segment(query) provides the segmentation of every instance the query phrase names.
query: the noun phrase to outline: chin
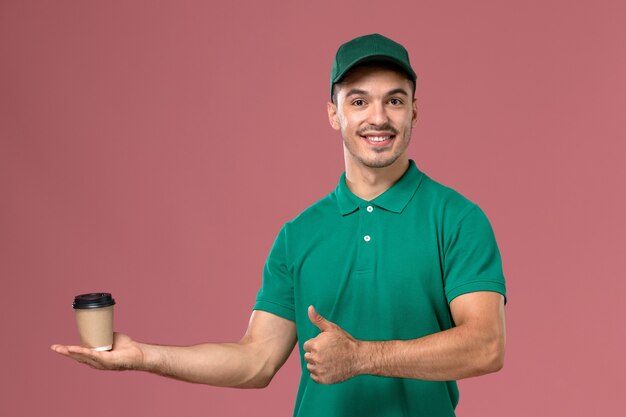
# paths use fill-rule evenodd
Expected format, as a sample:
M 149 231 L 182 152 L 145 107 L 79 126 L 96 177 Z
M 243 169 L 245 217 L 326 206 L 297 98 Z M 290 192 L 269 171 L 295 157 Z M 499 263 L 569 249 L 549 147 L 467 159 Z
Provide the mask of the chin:
M 398 157 L 398 156 L 394 157 L 382 159 L 365 160 L 361 159 L 360 162 L 365 166 L 369 168 L 378 168 L 376 169 L 384 168 L 388 167 L 392 165 L 397 161 Z

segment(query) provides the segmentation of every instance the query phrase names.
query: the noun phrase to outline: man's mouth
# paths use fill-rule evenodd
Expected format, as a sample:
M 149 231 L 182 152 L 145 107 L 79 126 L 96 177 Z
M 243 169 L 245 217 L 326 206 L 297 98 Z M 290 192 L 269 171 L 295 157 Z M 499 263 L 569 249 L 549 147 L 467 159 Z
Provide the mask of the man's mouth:
M 395 135 L 390 133 L 380 134 L 373 134 L 370 133 L 360 136 L 369 143 L 373 145 L 380 146 L 385 145 L 392 141 L 395 137 Z

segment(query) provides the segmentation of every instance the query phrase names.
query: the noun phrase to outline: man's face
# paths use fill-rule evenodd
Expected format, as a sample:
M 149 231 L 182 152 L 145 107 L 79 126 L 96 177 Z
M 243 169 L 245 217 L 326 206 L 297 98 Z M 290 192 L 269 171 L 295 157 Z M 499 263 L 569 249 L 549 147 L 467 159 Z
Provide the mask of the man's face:
M 367 66 L 358 68 L 350 72 L 337 86 L 336 103 L 328 103 L 329 120 L 333 128 L 340 131 L 343 138 L 346 163 L 354 164 L 370 168 L 383 168 L 391 165 L 401 157 L 405 157 L 405 153 L 411 138 L 411 131 L 416 122 L 417 112 L 411 83 L 404 74 L 388 68 Z

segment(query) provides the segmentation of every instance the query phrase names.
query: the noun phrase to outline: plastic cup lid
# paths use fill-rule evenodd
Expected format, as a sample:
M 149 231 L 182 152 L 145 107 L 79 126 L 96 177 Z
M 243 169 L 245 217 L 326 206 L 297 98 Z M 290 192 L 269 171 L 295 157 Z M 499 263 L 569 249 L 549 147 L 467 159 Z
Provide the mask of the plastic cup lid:
M 99 308 L 111 306 L 115 304 L 115 301 L 110 293 L 89 293 L 87 294 L 82 294 L 76 296 L 72 305 L 74 309 L 84 309 Z

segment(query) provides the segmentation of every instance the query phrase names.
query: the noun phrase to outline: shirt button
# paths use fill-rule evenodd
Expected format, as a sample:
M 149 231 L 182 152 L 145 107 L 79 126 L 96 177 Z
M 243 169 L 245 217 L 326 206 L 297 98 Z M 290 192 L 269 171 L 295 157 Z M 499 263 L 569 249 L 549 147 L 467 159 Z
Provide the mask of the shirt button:
M 373 211 L 373 207 L 370 205 L 371 206 L 367 206 L 366 210 L 371 213 Z
M 371 239 L 372 238 L 368 235 L 365 235 L 363 239 L 364 239 L 365 242 L 369 242 Z

